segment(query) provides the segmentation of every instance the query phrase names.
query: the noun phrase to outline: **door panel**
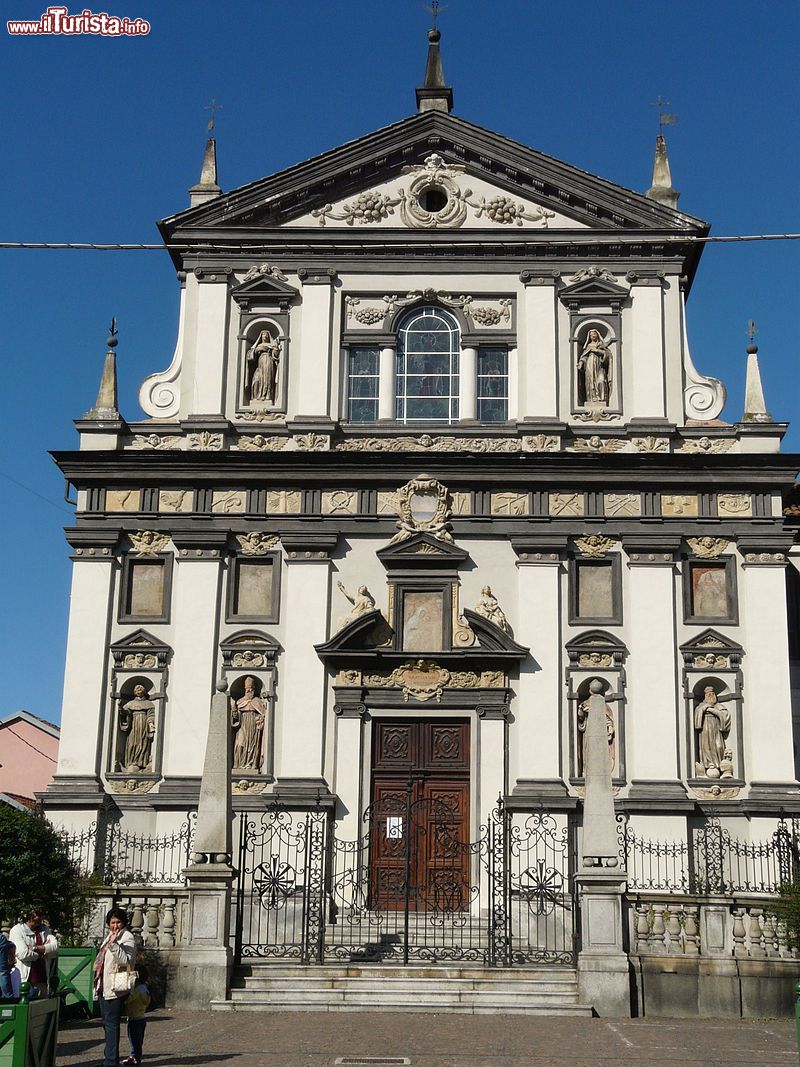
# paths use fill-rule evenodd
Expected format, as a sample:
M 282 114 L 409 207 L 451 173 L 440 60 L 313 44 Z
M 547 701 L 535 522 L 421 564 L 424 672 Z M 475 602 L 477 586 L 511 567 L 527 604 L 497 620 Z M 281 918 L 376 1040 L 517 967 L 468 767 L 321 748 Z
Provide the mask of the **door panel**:
M 379 720 L 375 723 L 370 814 L 371 866 L 371 907 L 393 910 L 431 910 L 458 910 L 467 906 L 469 898 L 469 724 L 467 720 Z

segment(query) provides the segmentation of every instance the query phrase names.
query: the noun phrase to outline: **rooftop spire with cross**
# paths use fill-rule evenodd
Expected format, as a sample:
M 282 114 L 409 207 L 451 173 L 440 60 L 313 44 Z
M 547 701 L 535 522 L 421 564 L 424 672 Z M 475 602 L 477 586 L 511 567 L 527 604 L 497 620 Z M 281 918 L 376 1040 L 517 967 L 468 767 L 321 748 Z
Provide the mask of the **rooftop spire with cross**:
M 417 107 L 419 112 L 431 110 L 451 112 L 453 100 L 452 88 L 445 84 L 439 43 L 442 37 L 437 25 L 438 17 L 445 8 L 436 0 L 432 0 L 431 5 L 425 8 L 432 14 L 433 26 L 428 32 L 428 51 L 424 83 L 416 91 Z
M 204 110 L 209 110 L 211 114 L 207 127 L 208 134 L 215 128 L 215 111 L 223 109 L 223 105 L 217 105 L 214 97 L 211 102 L 209 105 L 204 106 Z
M 671 106 L 670 102 L 666 99 L 665 101 L 659 93 L 658 99 L 650 104 L 658 109 L 658 114 L 659 134 L 663 134 L 663 127 L 670 126 L 677 124 L 678 118 L 677 114 L 668 112 L 665 110 Z

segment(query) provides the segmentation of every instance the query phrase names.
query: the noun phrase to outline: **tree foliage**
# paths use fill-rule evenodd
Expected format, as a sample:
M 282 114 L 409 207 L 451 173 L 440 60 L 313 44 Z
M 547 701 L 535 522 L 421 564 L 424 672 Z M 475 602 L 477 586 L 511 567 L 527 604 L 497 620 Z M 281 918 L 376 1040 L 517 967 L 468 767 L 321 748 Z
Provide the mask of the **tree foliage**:
M 89 907 L 87 879 L 82 878 L 71 859 L 65 842 L 49 821 L 39 814 L 14 808 L 0 802 L 0 920 L 12 923 L 18 922 L 31 907 L 40 908 L 52 927 L 68 941 L 79 939 L 84 929 Z

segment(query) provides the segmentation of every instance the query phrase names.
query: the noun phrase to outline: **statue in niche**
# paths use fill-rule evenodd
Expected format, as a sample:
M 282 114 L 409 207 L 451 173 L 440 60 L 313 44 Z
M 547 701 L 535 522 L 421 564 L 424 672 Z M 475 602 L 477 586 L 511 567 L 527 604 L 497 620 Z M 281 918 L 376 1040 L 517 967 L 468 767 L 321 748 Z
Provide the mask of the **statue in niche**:
M 259 773 L 261 768 L 263 735 L 267 712 L 264 703 L 255 691 L 256 685 L 255 679 L 249 676 L 244 679 L 244 695 L 238 699 L 230 698 L 230 721 L 235 733 L 233 749 L 233 770 Z
M 275 403 L 277 388 L 277 381 L 281 355 L 281 340 L 272 338 L 269 330 L 263 329 L 255 342 L 249 349 L 246 355 L 249 384 L 249 400 L 253 403 Z
M 733 777 L 732 751 L 726 748 L 726 742 L 730 732 L 732 722 L 730 713 L 724 705 L 718 703 L 718 695 L 712 686 L 706 686 L 703 699 L 696 707 L 694 714 L 694 725 L 697 736 L 697 761 L 695 765 L 696 776 L 717 779 Z
M 119 713 L 119 729 L 125 736 L 124 750 L 120 761 L 121 769 L 126 773 L 140 773 L 152 770 L 151 761 L 152 746 L 155 733 L 155 704 L 146 697 L 147 691 L 144 685 L 138 683 L 134 688 L 134 698 L 121 707 Z
M 582 388 L 583 403 L 587 405 L 607 406 L 610 400 L 612 381 L 612 355 L 609 347 L 603 339 L 598 329 L 592 328 L 588 332 L 584 346 L 578 358 L 578 371 Z
M 490 587 L 487 585 L 482 588 L 480 597 L 475 608 L 476 613 L 480 615 L 497 626 L 505 632 L 510 633 L 511 629 L 507 619 Z
M 578 733 L 577 738 L 578 776 L 582 777 L 584 773 L 584 736 L 588 721 L 589 703 L 587 699 L 577 706 L 577 725 Z M 610 767 L 613 773 L 616 763 L 616 733 L 613 712 L 607 703 L 605 709 Z
M 365 585 L 358 586 L 356 594 L 350 594 L 341 581 L 337 581 L 338 588 L 352 605 L 352 609 L 348 615 L 339 620 L 338 629 L 340 630 L 361 616 L 375 610 L 376 602 Z

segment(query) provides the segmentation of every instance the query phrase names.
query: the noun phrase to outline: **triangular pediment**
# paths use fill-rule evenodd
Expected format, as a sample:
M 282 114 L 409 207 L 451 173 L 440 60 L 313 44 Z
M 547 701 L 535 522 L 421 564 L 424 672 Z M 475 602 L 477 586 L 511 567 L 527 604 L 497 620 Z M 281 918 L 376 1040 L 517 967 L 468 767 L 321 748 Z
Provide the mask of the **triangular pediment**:
M 708 628 L 679 646 L 682 653 L 716 653 L 727 654 L 731 652 L 741 654 L 743 650 L 741 645 L 712 628 Z
M 193 236 L 212 227 L 220 232 L 298 226 L 325 230 L 333 225 L 363 235 L 389 228 L 405 229 L 402 205 L 372 205 L 372 216 L 365 199 L 354 204 L 362 194 L 376 191 L 388 196 L 402 189 L 407 197 L 416 172 L 435 154 L 452 173 L 449 178 L 476 207 L 467 203 L 463 225 L 518 234 L 524 230 L 573 228 L 693 232 L 707 228 L 704 222 L 455 116 L 433 110 L 417 114 L 302 163 L 222 195 L 163 220 L 161 232 L 173 239 L 178 232 Z M 510 200 L 508 205 L 486 206 L 502 196 Z M 453 227 L 434 226 L 432 232 L 443 233 Z
M 584 272 L 589 276 L 574 281 L 559 291 L 559 298 L 568 308 L 603 304 L 608 304 L 618 308 L 620 304 L 628 299 L 630 294 L 628 289 L 602 276 L 606 272 L 598 270 L 594 274 L 591 268 Z
M 468 553 L 452 543 L 443 541 L 428 533 L 421 532 L 409 535 L 406 539 L 378 550 L 376 554 L 388 570 L 400 566 L 404 568 L 415 567 L 419 568 L 449 566 L 456 567 L 468 558 Z
M 253 276 L 231 290 L 232 297 L 244 309 L 251 307 L 276 307 L 284 309 L 299 296 L 298 290 L 287 282 L 269 271 L 277 270 L 265 264 L 263 273 L 257 265 L 252 271 Z
M 110 651 L 116 667 L 128 669 L 160 669 L 165 665 L 172 650 L 170 647 L 143 629 L 137 629 L 110 645 Z

